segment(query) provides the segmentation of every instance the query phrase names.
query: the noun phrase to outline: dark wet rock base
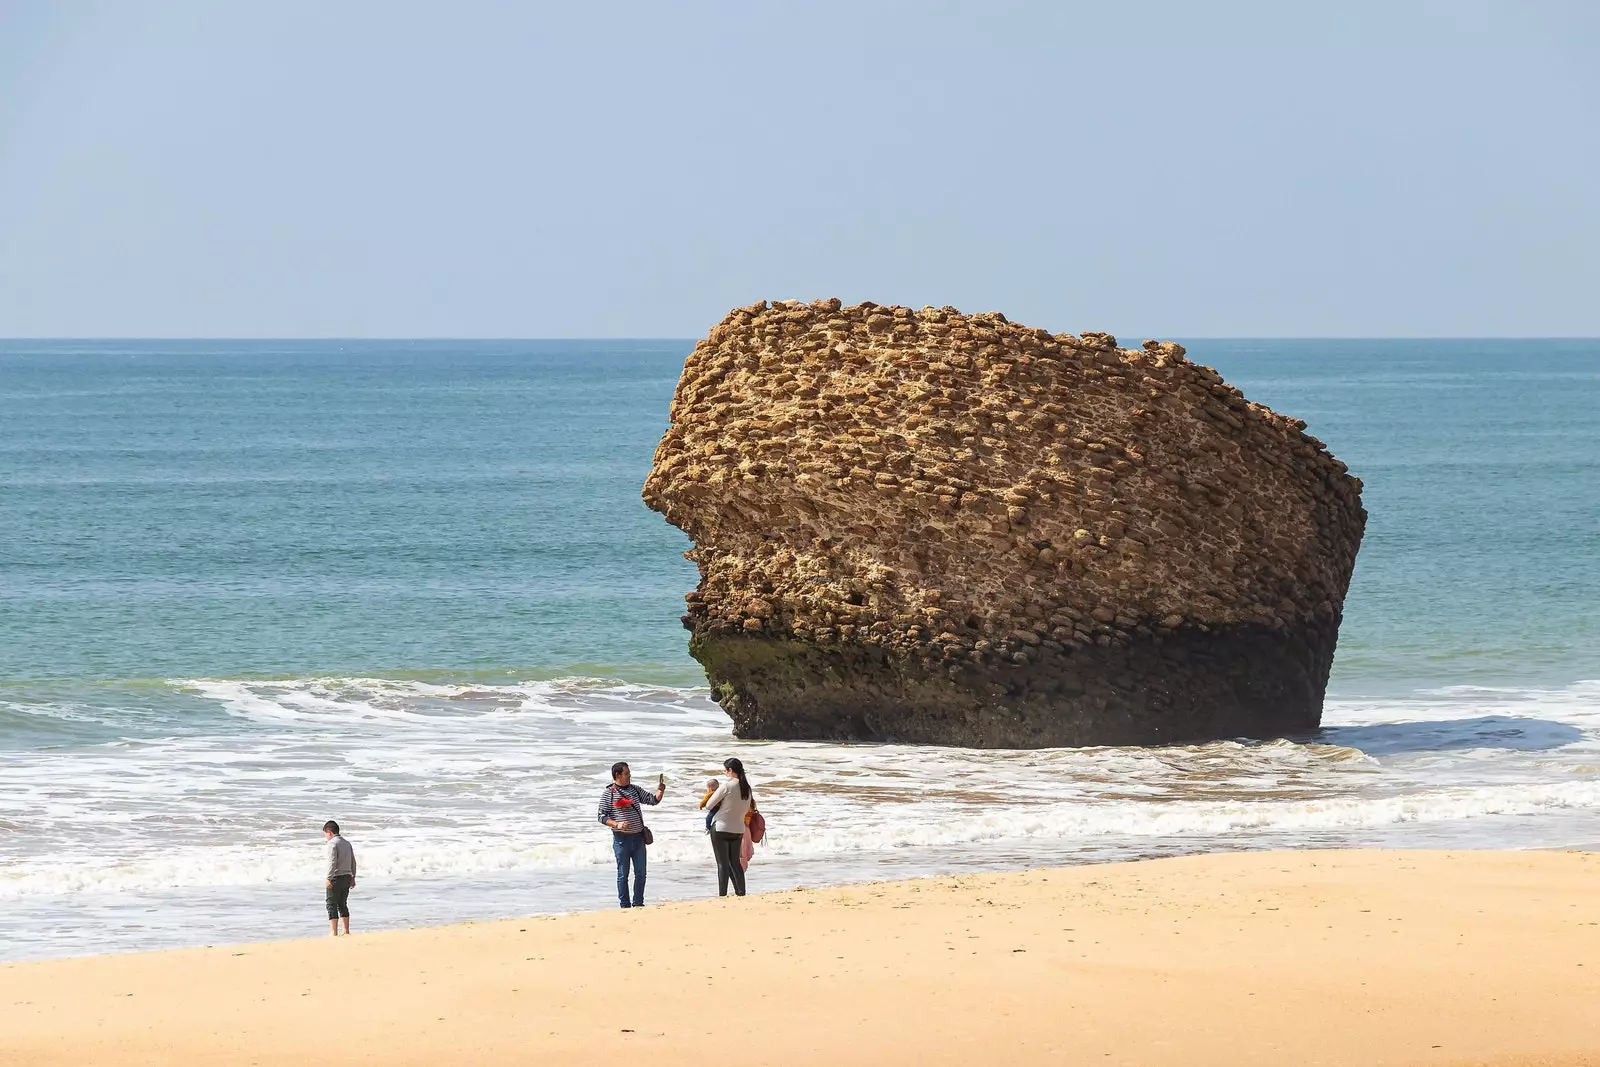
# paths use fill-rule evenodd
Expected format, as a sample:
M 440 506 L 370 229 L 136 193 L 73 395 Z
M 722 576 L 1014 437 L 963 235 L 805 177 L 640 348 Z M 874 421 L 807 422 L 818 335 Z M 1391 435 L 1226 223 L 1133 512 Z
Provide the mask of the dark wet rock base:
M 1294 628 L 1251 625 L 1155 632 L 1112 645 L 1033 650 L 1025 664 L 907 659 L 869 645 L 824 645 L 758 635 L 693 632 L 689 650 L 705 668 L 715 697 L 730 716 L 739 738 L 918 743 L 984 748 L 1166 744 L 1242 737 L 1265 738 L 1302 734 L 1317 728 L 1339 622 L 1337 617 Z

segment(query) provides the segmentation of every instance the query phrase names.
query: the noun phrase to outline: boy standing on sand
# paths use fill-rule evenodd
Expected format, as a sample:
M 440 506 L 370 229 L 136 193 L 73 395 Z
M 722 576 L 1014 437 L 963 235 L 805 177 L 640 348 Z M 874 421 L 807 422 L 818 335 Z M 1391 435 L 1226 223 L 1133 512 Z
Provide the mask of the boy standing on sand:
M 658 788 L 654 796 L 631 784 L 631 771 L 627 762 L 618 762 L 611 767 L 612 780 L 601 797 L 598 810 L 599 821 L 613 831 L 613 848 L 617 866 L 617 887 L 620 907 L 643 907 L 647 865 L 646 843 L 647 837 L 640 804 L 657 805 L 664 794 L 664 776 L 658 780 Z M 631 901 L 628 890 L 628 873 L 630 862 L 633 869 L 634 881 Z
M 329 864 L 326 882 L 326 904 L 331 933 L 335 936 L 340 934 L 339 923 L 343 919 L 343 934 L 350 935 L 350 914 L 348 906 L 348 896 L 356 881 L 356 863 L 353 848 L 340 834 L 340 828 L 337 822 L 330 820 L 323 825 L 324 836 L 329 843 Z

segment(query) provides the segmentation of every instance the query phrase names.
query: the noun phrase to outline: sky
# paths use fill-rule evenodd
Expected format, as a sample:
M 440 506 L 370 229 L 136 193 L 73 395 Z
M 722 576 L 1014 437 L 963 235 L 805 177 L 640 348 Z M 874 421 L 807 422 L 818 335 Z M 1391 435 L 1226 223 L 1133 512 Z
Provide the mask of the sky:
M 1600 336 L 1600 6 L 1585 2 L 1094 3 L 1058 2 L 481 2 L 0 0 L 0 337 L 698 337 L 734 305 L 788 298 L 957 306 L 1059 331 L 1106 330 L 1124 337 Z

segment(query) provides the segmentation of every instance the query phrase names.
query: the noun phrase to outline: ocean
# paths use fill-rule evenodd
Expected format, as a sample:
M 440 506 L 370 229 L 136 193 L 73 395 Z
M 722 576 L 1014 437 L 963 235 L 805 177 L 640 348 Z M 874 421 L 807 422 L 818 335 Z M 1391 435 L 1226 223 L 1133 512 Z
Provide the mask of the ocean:
M 695 577 L 685 539 L 638 499 L 688 341 L 0 341 L 0 960 L 322 934 L 322 821 L 338 818 L 360 855 L 356 930 L 615 906 L 609 839 L 594 813 L 611 762 L 629 759 L 641 781 L 668 776 L 667 802 L 650 811 L 652 901 L 712 895 L 715 874 L 696 804 L 700 783 L 734 753 L 749 767 L 771 829 L 750 870 L 752 890 L 1230 849 L 1350 846 L 1517 848 L 1600 846 L 1600 341 L 1186 341 L 1250 398 L 1302 419 L 1364 481 L 1369 523 L 1349 598 L 1322 731 L 1299 739 L 1170 747 L 1009 751 L 736 741 L 691 658 L 678 617 Z

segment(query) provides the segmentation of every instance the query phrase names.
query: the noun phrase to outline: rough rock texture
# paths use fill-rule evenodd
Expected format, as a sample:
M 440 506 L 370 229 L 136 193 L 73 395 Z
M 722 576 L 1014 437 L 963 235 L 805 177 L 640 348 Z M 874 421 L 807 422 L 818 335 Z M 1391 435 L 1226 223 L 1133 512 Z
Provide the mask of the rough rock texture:
M 1365 520 L 1358 480 L 1296 421 L 1251 402 L 1171 342 L 1120 350 L 1109 334 L 1059 335 L 1010 323 L 1001 315 L 827 302 L 758 304 L 731 312 L 687 358 L 643 499 L 691 537 L 701 578 L 683 619 L 695 654 L 740 737 L 884 740 L 1001 747 L 1146 743 L 1292 733 L 1317 727 L 1341 614 Z

